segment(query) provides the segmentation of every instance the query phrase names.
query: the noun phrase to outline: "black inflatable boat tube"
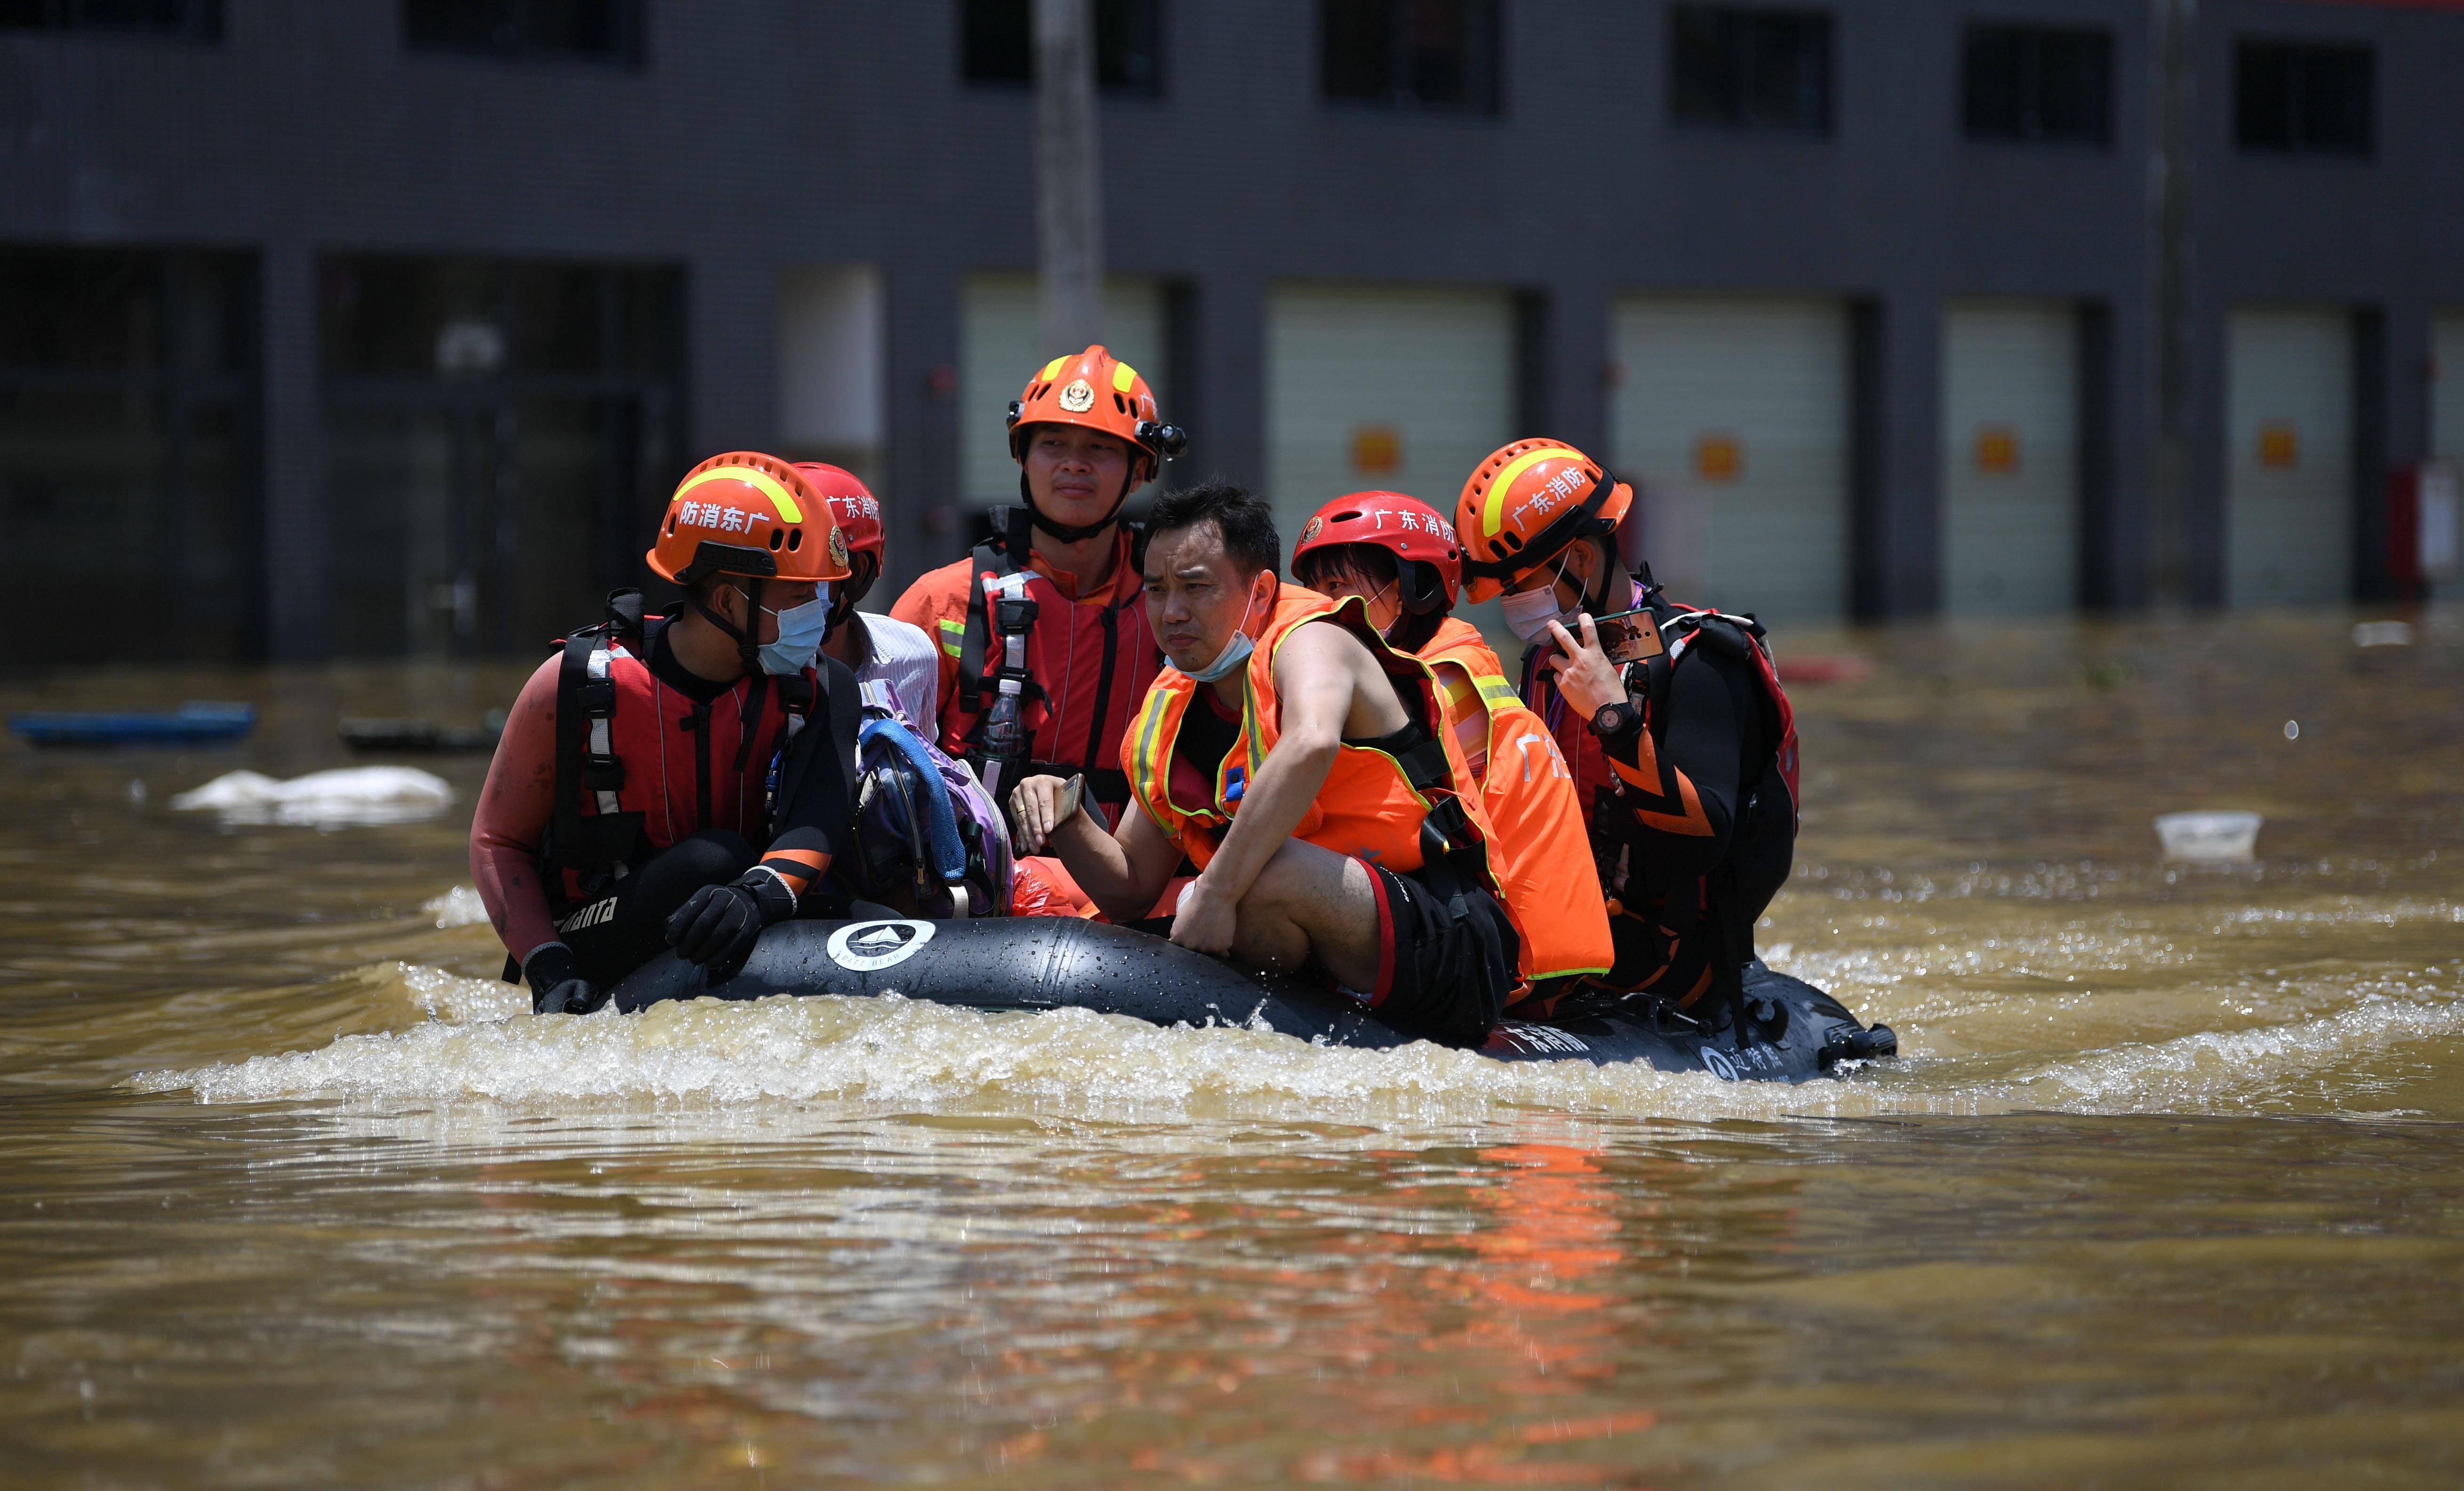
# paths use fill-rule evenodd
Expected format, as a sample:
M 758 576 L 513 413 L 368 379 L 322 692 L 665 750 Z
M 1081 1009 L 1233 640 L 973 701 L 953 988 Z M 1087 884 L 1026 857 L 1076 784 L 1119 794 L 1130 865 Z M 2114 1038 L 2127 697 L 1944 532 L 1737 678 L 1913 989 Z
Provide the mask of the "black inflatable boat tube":
M 659 1001 L 706 997 L 746 1001 L 780 994 L 888 995 L 993 1011 L 1044 1011 L 1074 1007 L 1159 1024 L 1249 1026 L 1333 1046 L 1382 1049 L 1423 1038 L 1339 993 L 1285 980 L 1259 980 L 1153 935 L 1070 917 L 965 920 L 790 921 L 766 930 L 741 972 L 713 988 L 693 966 L 666 952 L 618 985 L 611 1000 L 619 1011 L 634 1012 Z M 1639 1061 L 1665 1072 L 1706 1071 L 1724 1079 L 1800 1081 L 1828 1074 L 1842 1058 L 1890 1056 L 1897 1046 L 1886 1026 L 1866 1027 L 1829 994 L 1756 963 L 1748 968 L 1747 994 L 1773 1013 L 1755 1021 L 1750 1041 L 1644 1020 L 1591 1016 L 1542 1023 L 1508 1021 L 1477 1050 L 1502 1060 L 1587 1060 L 1602 1064 Z

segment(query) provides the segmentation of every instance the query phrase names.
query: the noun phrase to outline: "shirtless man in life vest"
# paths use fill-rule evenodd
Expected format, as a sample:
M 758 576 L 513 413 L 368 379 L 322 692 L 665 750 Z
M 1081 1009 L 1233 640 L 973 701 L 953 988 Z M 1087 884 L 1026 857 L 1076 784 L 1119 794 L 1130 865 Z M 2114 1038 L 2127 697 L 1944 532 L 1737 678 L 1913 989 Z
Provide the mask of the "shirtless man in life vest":
M 610 986 L 667 946 L 700 966 L 714 984 L 734 975 L 763 928 L 797 913 L 847 840 L 857 720 L 854 679 L 845 665 L 818 655 L 835 585 L 849 578 L 848 555 L 826 498 L 795 467 L 768 456 L 738 452 L 713 457 L 690 471 L 667 505 L 648 563 L 685 590 L 685 602 L 663 617 L 643 617 L 638 591 L 617 591 L 605 625 L 580 630 L 528 679 L 511 711 L 474 813 L 469 855 L 477 889 L 538 1013 L 587 1013 L 605 1004 Z
M 1150 520 L 1143 564 L 1144 612 L 1171 664 L 1145 694 L 1119 758 L 1136 806 L 1111 829 L 1085 809 L 1083 779 L 1033 774 L 1016 787 L 1010 804 L 1026 850 L 1049 847 L 1109 917 L 1134 920 L 1154 902 L 1185 855 L 1201 868 L 1172 917 L 1172 941 L 1267 974 L 1316 973 L 1391 1016 L 1453 1039 L 1476 1042 L 1494 1026 L 1518 984 L 1519 934 L 1495 894 L 1482 795 L 1445 723 L 1430 668 L 1386 645 L 1360 609 L 1279 579 L 1280 543 L 1266 503 L 1218 482 L 1158 498 Z
M 1293 551 L 1292 571 L 1301 582 L 1333 598 L 1359 597 L 1367 618 L 1389 644 L 1432 665 L 1447 721 L 1481 790 L 1494 835 L 1491 849 L 1505 903 L 1521 936 L 1521 972 L 1527 985 L 1512 1008 L 1518 1018 L 1541 1018 L 1579 980 L 1608 972 L 1614 958 L 1609 924 L 1570 768 L 1542 721 L 1522 703 L 1496 655 L 1477 630 L 1451 614 L 1459 595 L 1463 556 L 1453 526 L 1440 513 L 1413 497 L 1393 491 L 1363 491 L 1328 501 L 1305 525 Z

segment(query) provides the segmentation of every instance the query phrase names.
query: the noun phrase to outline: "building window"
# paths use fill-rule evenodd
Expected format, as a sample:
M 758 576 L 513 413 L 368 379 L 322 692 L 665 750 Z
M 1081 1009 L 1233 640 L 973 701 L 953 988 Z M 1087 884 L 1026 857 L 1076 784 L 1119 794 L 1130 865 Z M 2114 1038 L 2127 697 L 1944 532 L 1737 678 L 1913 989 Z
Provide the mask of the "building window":
M 1970 138 L 2105 145 L 2110 138 L 2111 37 L 2104 32 L 1977 23 L 1967 28 L 1964 42 L 1964 125 Z
M 1398 108 L 1493 113 L 1498 109 L 1498 8 L 1495 0 L 1321 0 L 1321 88 L 1328 100 Z
M 2374 54 L 2367 46 L 2244 40 L 2236 48 L 2235 87 L 2236 140 L 2243 150 L 2277 153 L 2315 153 L 2367 157 L 2373 150 Z
M 1832 18 L 1827 11 L 1765 10 L 1680 4 L 1669 11 L 1669 95 L 1672 120 L 1683 124 L 1828 134 L 1832 120 Z
M 1160 0 L 1093 0 L 1097 86 L 1110 93 L 1155 96 L 1162 91 Z M 961 0 L 961 76 L 968 83 L 1022 86 L 1031 82 L 1034 52 L 1031 0 Z
M 263 536 L 257 441 L 259 395 L 255 260 L 244 254 L 0 246 L 0 553 L 8 556 L 12 604 L 25 615 L 76 617 L 74 624 L 18 629 L 19 662 L 66 663 L 231 660 L 262 653 Z
M 642 540 L 690 460 L 684 442 L 684 275 L 677 267 L 336 255 L 320 261 L 319 310 L 330 552 L 357 557 L 329 588 L 331 648 L 341 656 L 513 654 L 597 613 L 609 588 L 643 582 Z
M 415 50 L 484 54 L 517 59 L 574 59 L 639 68 L 646 56 L 643 0 L 405 0 L 403 13 L 405 45 Z
M 0 0 L 0 31 L 20 30 L 59 32 L 127 33 L 165 35 L 209 42 L 220 40 L 222 30 L 222 0 Z

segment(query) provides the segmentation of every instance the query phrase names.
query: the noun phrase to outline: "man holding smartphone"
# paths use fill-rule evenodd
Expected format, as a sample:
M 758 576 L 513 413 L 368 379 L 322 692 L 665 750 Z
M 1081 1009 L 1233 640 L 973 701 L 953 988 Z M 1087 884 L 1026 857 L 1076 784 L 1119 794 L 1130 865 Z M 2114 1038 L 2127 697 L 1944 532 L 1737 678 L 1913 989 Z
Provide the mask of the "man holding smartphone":
M 1629 575 L 1617 541 L 1620 524 L 1636 520 L 1633 489 L 1578 451 L 1558 441 L 1527 438 L 1505 446 L 1481 462 L 1465 484 L 1455 514 L 1469 601 L 1502 596 L 1507 622 L 1527 642 L 1518 693 L 1544 721 L 1572 767 L 1610 914 L 1617 959 L 1593 985 L 1618 994 L 1646 994 L 1676 1015 L 1715 1029 L 1744 1017 L 1741 970 L 1753 957 L 1753 925 L 1790 870 L 1797 823 L 1797 747 L 1793 719 L 1758 623 L 1751 618 L 1669 603 L 1648 574 Z

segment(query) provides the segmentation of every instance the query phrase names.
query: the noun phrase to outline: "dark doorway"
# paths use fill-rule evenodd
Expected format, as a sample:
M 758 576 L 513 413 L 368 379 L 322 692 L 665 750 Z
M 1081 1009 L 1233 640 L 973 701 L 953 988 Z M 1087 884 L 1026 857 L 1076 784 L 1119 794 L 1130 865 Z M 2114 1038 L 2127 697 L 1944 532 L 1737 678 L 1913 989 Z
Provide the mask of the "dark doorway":
M 643 580 L 641 553 L 662 499 L 681 473 L 680 271 L 352 257 L 328 262 L 324 278 L 328 485 L 335 652 L 346 656 L 466 656 L 528 652 L 572 627 L 597 619 L 605 590 Z

